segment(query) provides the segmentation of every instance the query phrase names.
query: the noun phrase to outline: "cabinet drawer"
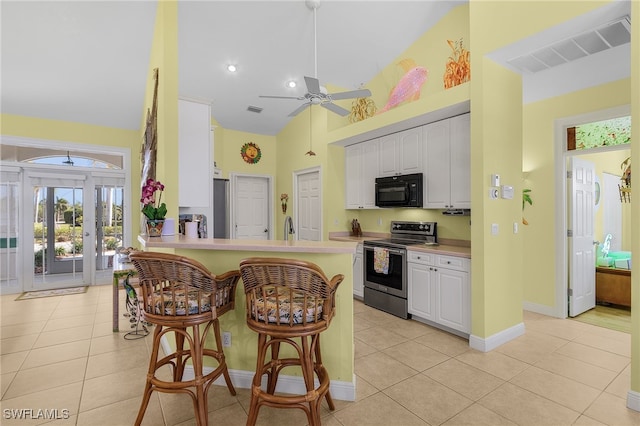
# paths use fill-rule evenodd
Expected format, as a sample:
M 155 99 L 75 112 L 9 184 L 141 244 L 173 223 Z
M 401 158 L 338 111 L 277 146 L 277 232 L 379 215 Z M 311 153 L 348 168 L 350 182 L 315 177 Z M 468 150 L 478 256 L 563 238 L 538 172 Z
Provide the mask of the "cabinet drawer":
M 469 272 L 468 259 L 461 257 L 449 256 L 439 255 L 436 257 L 435 266 L 439 267 L 462 271 Z
M 412 251 L 408 250 L 408 262 L 411 262 L 426 265 L 435 265 L 435 255 L 430 253 Z

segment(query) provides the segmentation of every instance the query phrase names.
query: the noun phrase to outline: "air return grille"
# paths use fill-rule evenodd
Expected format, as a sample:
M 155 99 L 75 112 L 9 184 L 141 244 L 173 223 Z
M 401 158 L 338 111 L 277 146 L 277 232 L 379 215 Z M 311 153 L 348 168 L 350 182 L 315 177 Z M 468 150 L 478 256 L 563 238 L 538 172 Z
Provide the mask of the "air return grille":
M 529 54 L 520 56 L 507 61 L 512 66 L 524 72 L 535 73 L 553 67 L 618 46 L 625 44 L 630 42 L 630 18 L 626 16 L 616 21 L 558 42 Z
M 255 106 L 250 106 L 252 105 L 248 106 L 247 111 L 253 112 L 256 113 L 261 113 L 263 110 L 263 108 Z

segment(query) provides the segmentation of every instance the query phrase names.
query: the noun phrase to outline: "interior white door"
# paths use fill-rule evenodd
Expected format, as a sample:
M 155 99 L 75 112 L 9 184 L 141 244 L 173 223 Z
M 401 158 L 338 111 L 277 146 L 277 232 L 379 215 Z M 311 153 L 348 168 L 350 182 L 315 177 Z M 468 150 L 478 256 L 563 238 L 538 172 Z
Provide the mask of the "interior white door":
M 320 241 L 322 237 L 321 234 L 322 209 L 321 202 L 321 187 L 320 174 L 318 170 L 311 172 L 297 175 L 297 192 L 296 197 L 298 201 L 294 204 L 297 206 L 298 240 Z
M 570 251 L 569 262 L 569 315 L 573 317 L 595 307 L 595 254 L 594 235 L 595 181 L 595 168 L 594 164 L 576 157 L 571 157 L 569 167 L 572 172 L 569 182 L 571 198 L 569 209 L 569 225 L 568 229 L 572 231 L 568 246 Z
M 235 177 L 234 194 L 235 199 L 234 208 L 235 238 L 240 239 L 269 239 L 270 234 L 269 231 L 269 180 L 264 177 L 242 176 Z

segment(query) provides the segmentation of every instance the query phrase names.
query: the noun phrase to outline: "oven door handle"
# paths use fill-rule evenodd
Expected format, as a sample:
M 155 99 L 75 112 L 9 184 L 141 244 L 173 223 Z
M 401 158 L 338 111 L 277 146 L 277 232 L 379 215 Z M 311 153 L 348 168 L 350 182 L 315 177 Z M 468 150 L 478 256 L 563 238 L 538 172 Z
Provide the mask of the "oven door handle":
M 402 255 L 406 254 L 404 250 L 399 250 L 388 248 L 385 249 L 389 251 L 388 252 L 392 254 Z M 364 246 L 364 249 L 367 250 L 372 250 L 376 247 L 374 246 Z

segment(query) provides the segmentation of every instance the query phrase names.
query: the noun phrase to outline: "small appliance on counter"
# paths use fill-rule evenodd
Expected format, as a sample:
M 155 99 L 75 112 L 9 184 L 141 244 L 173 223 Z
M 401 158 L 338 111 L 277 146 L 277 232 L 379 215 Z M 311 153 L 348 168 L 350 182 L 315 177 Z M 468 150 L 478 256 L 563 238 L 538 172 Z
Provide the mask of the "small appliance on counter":
M 196 214 L 180 214 L 179 217 L 179 233 L 185 236 L 186 232 L 186 227 L 185 223 L 190 222 L 198 222 L 197 232 L 198 234 L 198 238 L 207 238 L 207 220 L 206 215 Z

